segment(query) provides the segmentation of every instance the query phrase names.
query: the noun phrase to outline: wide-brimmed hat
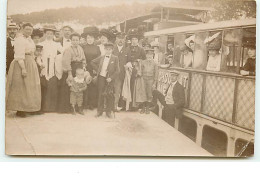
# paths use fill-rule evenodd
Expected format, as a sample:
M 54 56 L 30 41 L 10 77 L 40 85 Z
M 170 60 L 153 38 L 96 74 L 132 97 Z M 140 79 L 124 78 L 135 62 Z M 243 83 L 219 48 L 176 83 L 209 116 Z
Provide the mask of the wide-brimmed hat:
M 39 36 L 41 38 L 43 35 L 43 31 L 39 29 L 33 29 L 32 35 L 31 36 L 32 38 L 36 36 Z
M 56 32 L 57 30 L 57 28 L 53 25 L 45 25 L 43 28 L 44 32 L 49 31 L 51 31 Z
M 243 37 L 242 42 L 242 46 L 248 48 L 254 48 L 255 50 L 256 46 L 256 38 L 250 37 Z
M 131 30 L 130 28 L 127 35 L 129 39 L 135 38 L 140 39 L 141 37 L 141 36 L 137 28 L 132 28 Z
M 63 26 L 61 29 L 63 30 L 65 28 L 69 28 L 73 33 L 74 30 L 71 26 L 67 25 Z
M 91 27 L 86 27 L 83 29 L 83 33 L 80 35 L 85 38 L 88 36 L 86 35 L 90 35 L 96 37 L 99 35 L 99 31 L 97 27 L 93 26 L 89 26 Z
M 184 44 L 180 46 L 180 51 L 182 51 L 182 52 L 186 50 L 189 50 L 189 47 L 185 44 Z
M 70 38 L 71 40 L 73 36 L 76 36 L 80 38 L 81 36 L 79 33 L 75 32 L 73 32 L 70 36 Z
M 221 48 L 222 42 L 222 38 L 220 34 L 222 33 L 219 32 L 217 33 L 216 33 L 213 35 L 205 39 L 204 43 L 207 45 L 208 50 L 219 50 Z
M 101 29 L 99 33 L 100 36 L 104 36 L 107 37 L 108 40 L 110 40 L 114 37 L 116 36 L 112 33 L 113 32 L 107 29 Z
M 123 32 L 117 32 L 116 35 L 116 37 L 121 38 L 125 38 L 126 36 L 127 35 Z
M 7 29 L 19 29 L 19 27 L 15 24 L 17 23 L 10 23 L 7 27 Z

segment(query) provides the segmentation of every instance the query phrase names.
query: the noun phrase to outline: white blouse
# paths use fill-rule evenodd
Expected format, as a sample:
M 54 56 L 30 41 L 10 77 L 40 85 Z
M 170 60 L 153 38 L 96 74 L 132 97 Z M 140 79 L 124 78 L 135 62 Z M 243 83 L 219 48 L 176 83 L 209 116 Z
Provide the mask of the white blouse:
M 48 80 L 54 76 L 56 76 L 56 72 L 57 66 L 56 62 L 58 54 L 62 54 L 63 53 L 63 49 L 60 43 L 52 41 L 53 40 L 46 40 L 38 44 L 39 45 L 43 46 L 41 61 L 44 68 L 41 71 L 41 76 L 46 76 L 44 77 Z
M 18 37 L 17 37 L 14 42 L 14 57 L 16 60 L 25 59 L 25 55 L 28 54 L 33 55 L 36 48 L 35 49 L 35 45 L 32 39 L 30 38 L 32 37 L 27 37 L 27 38 L 22 35 Z
M 212 56 L 209 56 L 209 59 L 207 65 L 206 70 L 211 71 L 220 71 L 221 59 L 221 55 L 219 54 L 214 57 Z
M 100 56 L 105 55 L 105 48 L 103 44 L 99 44 L 101 45 L 98 45 L 100 49 L 101 54 L 102 55 Z

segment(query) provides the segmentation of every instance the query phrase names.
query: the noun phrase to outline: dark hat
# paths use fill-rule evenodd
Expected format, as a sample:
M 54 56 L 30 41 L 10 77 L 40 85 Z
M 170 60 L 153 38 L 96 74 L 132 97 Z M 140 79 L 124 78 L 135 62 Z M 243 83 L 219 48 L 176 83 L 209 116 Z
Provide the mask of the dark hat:
M 254 48 L 255 50 L 256 46 L 256 38 L 250 37 L 243 37 L 242 42 L 243 47 L 250 48 Z
M 73 32 L 74 31 L 72 27 L 68 25 L 66 25 L 62 27 L 62 29 L 67 28 L 68 28 Z
M 94 26 L 89 26 L 91 27 L 86 27 L 83 29 L 83 33 L 80 35 L 85 38 L 88 36 L 86 35 L 90 35 L 96 37 L 98 36 L 99 32 L 98 28 Z
M 100 33 L 100 36 L 104 36 L 108 38 L 108 40 L 110 40 L 114 37 L 116 36 L 109 30 L 107 29 L 101 29 L 99 33 Z
M 112 47 L 113 49 L 114 45 L 112 42 L 108 42 L 104 44 L 104 47 Z
M 70 38 L 71 40 L 73 36 L 76 36 L 80 38 L 81 37 L 80 34 L 79 34 L 75 32 L 70 35 Z
M 133 29 L 129 29 L 128 34 L 127 34 L 129 39 L 135 38 L 140 39 L 141 37 L 141 36 L 137 28 L 131 28 Z
M 218 33 L 215 34 L 210 37 L 209 37 L 204 41 L 207 45 L 208 50 L 219 50 L 221 48 L 222 42 L 222 36 L 221 38 L 222 34 L 221 36 L 219 31 Z
M 126 36 L 127 35 L 123 32 L 117 32 L 116 35 L 116 37 L 121 38 L 125 38 Z
M 33 27 L 32 23 L 27 22 L 25 23 L 20 24 L 22 25 L 22 28 L 25 28 L 27 26 L 32 27 L 33 29 Z
M 43 28 L 44 32 L 49 31 L 51 31 L 56 32 L 57 30 L 55 26 L 53 25 L 45 25 Z
M 39 36 L 41 38 L 43 35 L 43 31 L 39 29 L 33 29 L 32 35 L 31 36 L 32 38 L 36 36 Z
M 43 46 L 41 45 L 36 45 L 36 49 L 43 49 Z
M 180 46 L 180 51 L 182 51 L 182 52 L 186 50 L 189 50 L 189 47 L 185 44 L 184 44 Z
M 175 70 L 169 70 L 170 74 L 180 75 L 179 74 L 181 73 L 179 71 Z

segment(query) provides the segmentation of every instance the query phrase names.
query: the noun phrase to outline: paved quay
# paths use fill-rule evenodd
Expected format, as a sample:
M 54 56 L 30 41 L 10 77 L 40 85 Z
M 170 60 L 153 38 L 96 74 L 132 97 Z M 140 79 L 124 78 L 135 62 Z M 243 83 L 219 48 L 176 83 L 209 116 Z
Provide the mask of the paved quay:
M 9 155 L 92 155 L 100 156 L 109 155 L 117 156 L 121 155 L 148 156 L 212 156 L 210 153 L 203 149 L 191 140 L 173 128 L 154 114 L 140 114 L 137 112 L 124 112 L 116 113 L 115 118 L 109 119 L 105 117 L 97 118 L 94 117 L 96 111 L 86 111 L 85 116 L 79 115 L 48 113 L 41 115 L 35 115 L 24 118 L 16 117 L 14 112 L 6 112 L 6 154 Z

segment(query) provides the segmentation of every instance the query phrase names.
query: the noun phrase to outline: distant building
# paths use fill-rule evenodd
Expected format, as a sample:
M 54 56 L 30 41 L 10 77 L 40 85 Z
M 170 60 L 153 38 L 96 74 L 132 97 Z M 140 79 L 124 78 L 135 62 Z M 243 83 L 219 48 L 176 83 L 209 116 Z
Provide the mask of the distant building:
M 126 32 L 131 28 L 136 28 L 141 26 L 144 28 L 145 32 L 149 31 L 158 30 L 169 28 L 184 26 L 188 25 L 192 25 L 201 23 L 205 23 L 206 18 L 209 11 L 213 11 L 214 9 L 206 7 L 198 7 L 178 6 L 170 7 L 158 6 L 151 10 L 149 14 L 125 20 L 117 25 L 117 29 L 119 29 L 122 31 Z

